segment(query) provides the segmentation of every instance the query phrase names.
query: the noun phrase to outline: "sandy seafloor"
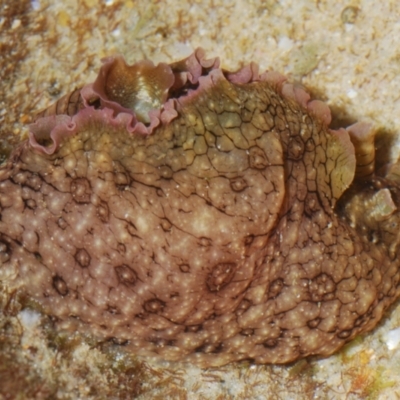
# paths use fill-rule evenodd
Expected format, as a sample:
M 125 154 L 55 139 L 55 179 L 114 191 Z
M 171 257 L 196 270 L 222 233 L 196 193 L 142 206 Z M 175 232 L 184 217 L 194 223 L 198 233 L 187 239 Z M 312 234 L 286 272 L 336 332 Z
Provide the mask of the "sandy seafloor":
M 307 87 L 313 96 L 327 102 L 332 107 L 335 127 L 359 120 L 372 121 L 378 132 L 377 150 L 381 163 L 397 159 L 396 135 L 400 135 L 400 1 L 366 0 L 314 0 L 212 0 L 208 1 L 104 0 L 0 0 L 0 150 L 5 153 L 26 134 L 31 115 L 79 85 L 93 81 L 103 56 L 121 53 L 131 63 L 142 58 L 168 62 L 185 57 L 198 46 L 203 47 L 209 56 L 220 56 L 224 68 L 234 70 L 252 60 L 258 62 L 261 68 L 277 70 Z M 0 295 L 0 399 L 326 399 L 400 399 L 400 304 L 395 304 L 378 327 L 371 333 L 357 338 L 337 354 L 325 359 L 311 359 L 287 366 L 259 366 L 242 363 L 204 370 L 189 365 L 169 364 L 137 359 L 118 345 L 99 345 L 91 339 L 54 332 L 49 318 L 27 308 L 23 310 L 2 285 Z

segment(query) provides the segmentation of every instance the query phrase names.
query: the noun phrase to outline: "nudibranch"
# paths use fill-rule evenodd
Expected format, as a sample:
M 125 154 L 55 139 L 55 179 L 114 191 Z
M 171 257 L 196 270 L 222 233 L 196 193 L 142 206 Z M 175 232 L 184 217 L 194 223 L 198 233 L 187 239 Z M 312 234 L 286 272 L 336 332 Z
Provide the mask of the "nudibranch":
M 136 354 L 194 363 L 206 368 L 244 359 L 257 363 L 285 363 L 311 355 L 330 355 L 358 334 L 371 330 L 380 320 L 385 309 L 399 297 L 399 181 L 395 166 L 383 177 L 374 172 L 374 130 L 364 122 L 339 130 L 328 129 L 331 117 L 329 108 L 274 71 L 260 73 L 254 62 L 234 73 L 220 68 L 219 59 L 207 59 L 200 48 L 187 58 L 171 64 L 142 61 L 128 66 L 121 56 L 105 59 L 95 82 L 72 92 L 38 115 L 29 129 L 29 140 L 19 145 L 0 169 L 0 279 L 9 287 L 22 291 L 65 329 L 80 329 L 103 340 L 114 339 Z

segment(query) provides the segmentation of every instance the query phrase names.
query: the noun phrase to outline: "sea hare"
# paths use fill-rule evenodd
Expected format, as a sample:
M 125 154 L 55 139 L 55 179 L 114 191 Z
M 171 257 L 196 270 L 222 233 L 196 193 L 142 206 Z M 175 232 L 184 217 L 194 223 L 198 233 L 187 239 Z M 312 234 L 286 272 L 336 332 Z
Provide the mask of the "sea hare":
M 190 362 L 205 367 L 246 359 L 256 363 L 286 363 L 310 355 L 329 355 L 358 334 L 372 329 L 379 322 L 385 309 L 399 297 L 399 178 L 394 167 L 385 178 L 374 173 L 374 133 L 369 125 L 361 123 L 335 131 L 329 129 L 330 109 L 275 72 L 259 73 L 255 63 L 233 73 L 220 68 L 218 59 L 206 59 L 201 48 L 189 57 L 173 64 L 139 62 L 129 67 L 121 57 L 106 59 L 95 82 L 67 95 L 41 114 L 29 128 L 31 138 L 17 147 L 0 170 L 0 280 L 26 294 L 66 329 L 79 329 L 105 340 L 113 339 L 137 354 Z

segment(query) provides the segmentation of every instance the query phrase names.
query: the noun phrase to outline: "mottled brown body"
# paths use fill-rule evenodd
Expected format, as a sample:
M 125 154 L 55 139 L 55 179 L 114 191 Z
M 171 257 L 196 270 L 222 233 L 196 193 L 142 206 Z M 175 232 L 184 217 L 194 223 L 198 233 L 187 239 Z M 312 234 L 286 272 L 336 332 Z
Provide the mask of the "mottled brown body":
M 83 103 L 82 99 L 80 95 L 81 87 L 68 94 L 63 96 L 56 102 L 49 107 L 35 115 L 35 120 L 44 117 L 51 115 L 60 115 L 62 114 L 71 116 L 77 114 L 79 110 L 83 109 Z
M 359 195 L 365 187 L 352 191 L 336 206 L 345 188 L 342 179 L 348 160 L 342 144 L 317 118 L 313 118 L 296 102 L 284 99 L 267 81 L 236 85 L 220 78 L 211 86 L 178 102 L 176 120 L 159 126 L 151 135 L 129 135 L 123 125 L 111 125 L 99 118 L 87 122 L 75 135 L 63 139 L 54 154 L 40 154 L 25 142 L 0 171 L 0 258 L 3 279 L 20 286 L 50 314 L 62 321 L 87 327 L 99 337 L 118 339 L 141 355 L 160 355 L 164 359 L 190 361 L 205 367 L 248 358 L 257 363 L 286 363 L 311 354 L 329 355 L 356 335 L 375 326 L 385 309 L 399 294 L 399 264 L 387 230 L 373 215 L 365 224 Z M 376 178 L 367 188 L 365 195 L 368 200 L 383 188 Z M 373 242 L 370 237 L 372 230 L 378 237 Z

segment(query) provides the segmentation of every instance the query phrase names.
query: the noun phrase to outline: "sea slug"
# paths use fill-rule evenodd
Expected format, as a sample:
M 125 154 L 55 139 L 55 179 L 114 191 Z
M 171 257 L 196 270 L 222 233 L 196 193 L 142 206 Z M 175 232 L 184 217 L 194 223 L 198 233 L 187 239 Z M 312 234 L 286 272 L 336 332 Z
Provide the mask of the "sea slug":
M 206 59 L 201 48 L 184 60 L 170 64 L 141 61 L 129 67 L 121 57 L 106 58 L 95 82 L 72 92 L 38 115 L 36 122 L 29 127 L 29 140 L 18 146 L 0 169 L 0 280 L 28 295 L 64 328 L 84 330 L 103 339 L 114 339 L 136 354 L 184 361 L 208 367 L 245 359 L 258 363 L 286 363 L 310 355 L 329 355 L 358 334 L 372 329 L 379 322 L 385 309 L 399 297 L 399 185 L 395 170 L 384 177 L 374 173 L 374 134 L 369 125 L 361 123 L 335 131 L 329 129 L 330 109 L 274 71 L 260 73 L 254 63 L 234 73 L 220 68 L 218 59 Z

